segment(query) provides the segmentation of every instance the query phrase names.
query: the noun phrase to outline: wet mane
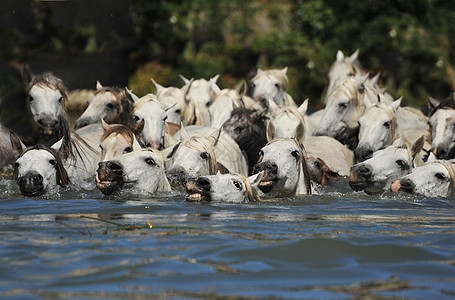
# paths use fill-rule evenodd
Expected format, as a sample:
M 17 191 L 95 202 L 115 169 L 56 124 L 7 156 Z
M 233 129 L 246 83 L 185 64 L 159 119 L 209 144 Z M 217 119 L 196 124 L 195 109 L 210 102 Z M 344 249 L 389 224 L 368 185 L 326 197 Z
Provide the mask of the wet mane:
M 254 202 L 261 201 L 261 199 L 259 195 L 256 190 L 252 188 L 250 183 L 246 177 L 240 174 L 233 174 L 238 177 L 242 180 L 242 181 L 245 187 L 246 197 L 249 203 L 250 202 Z
M 444 109 L 454 109 L 455 111 L 455 101 L 451 100 L 449 100 L 441 103 L 435 107 L 431 110 L 428 116 L 429 118 L 436 113 L 437 110 Z
M 193 136 L 188 140 L 184 141 L 181 145 L 187 147 L 191 149 L 194 149 L 202 153 L 203 152 L 207 152 L 207 153 L 209 157 L 208 163 L 209 161 L 209 174 L 213 175 L 217 173 L 218 169 L 218 165 L 216 159 L 216 157 L 213 144 L 206 138 L 204 138 Z

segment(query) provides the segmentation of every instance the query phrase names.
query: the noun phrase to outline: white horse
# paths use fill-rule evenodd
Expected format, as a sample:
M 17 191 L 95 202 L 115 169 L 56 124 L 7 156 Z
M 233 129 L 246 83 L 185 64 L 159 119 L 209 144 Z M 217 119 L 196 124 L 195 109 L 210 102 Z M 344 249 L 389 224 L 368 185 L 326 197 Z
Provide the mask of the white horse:
M 180 76 L 184 83 L 183 89 L 187 88 L 188 90 L 186 101 L 194 104 L 193 114 L 189 120 L 186 120 L 188 125 L 193 125 L 210 126 L 210 117 L 209 108 L 215 97 L 220 91 L 220 89 L 216 83 L 219 77 L 219 74 L 207 80 L 203 79 L 189 80 L 182 75 Z
M 40 143 L 50 146 L 59 151 L 64 165 L 73 182 L 81 180 L 80 184 L 86 185 L 82 181 L 94 175 L 100 154 L 97 150 L 100 134 L 100 130 L 94 133 L 90 132 L 87 136 L 93 137 L 89 138 L 70 131 L 66 114 L 63 105 L 67 98 L 67 93 L 65 87 L 60 79 L 49 73 L 34 76 L 25 64 L 22 70 L 22 76 L 26 85 L 30 108 L 34 118 L 38 125 L 41 136 Z
M 345 57 L 344 53 L 339 49 L 336 56 L 336 61 L 332 65 L 329 70 L 328 75 L 329 84 L 327 90 L 327 95 L 331 92 L 337 81 L 344 79 L 347 77 L 358 75 L 364 75 L 365 73 L 360 64 L 358 60 L 359 50 L 357 49 L 351 56 Z
M 106 123 L 102 119 L 102 125 L 104 132 L 99 142 L 99 146 L 101 151 L 101 157 L 100 161 L 106 161 L 120 156 L 123 154 L 129 153 L 137 149 L 142 149 L 134 134 L 131 128 L 121 124 L 114 124 L 110 125 Z
M 250 88 L 250 95 L 256 102 L 260 104 L 265 108 L 267 108 L 269 99 L 272 99 L 276 105 L 280 105 L 297 106 L 292 98 L 286 91 L 289 82 L 288 78 L 286 74 L 288 68 L 286 67 L 282 69 L 274 69 L 266 70 L 258 69 L 256 75 L 251 79 Z
M 23 65 L 21 72 L 23 80 L 25 84 L 29 107 L 38 128 L 39 134 L 38 142 L 50 146 L 65 136 L 69 134 L 69 127 L 65 111 L 63 106 L 67 99 L 67 92 L 62 80 L 50 73 L 46 73 L 34 76 L 27 65 Z
M 234 89 L 224 89 L 219 92 L 215 97 L 209 109 L 211 117 L 211 127 L 219 128 L 231 117 L 232 111 L 236 108 L 244 107 L 250 109 L 262 110 L 262 106 L 257 103 L 251 98 L 245 95 L 247 87 L 246 86 L 246 82 L 243 81 L 238 88 Z
M 349 146 L 350 149 L 354 149 L 357 144 L 358 124 L 358 120 L 364 112 L 365 108 L 363 101 L 363 95 L 364 89 L 363 84 L 367 77 L 351 77 L 353 76 L 338 80 L 331 93 L 327 95 L 327 103 L 319 123 L 314 131 L 313 135 L 320 136 L 326 135 L 335 138 L 344 144 Z
M 223 130 L 219 134 L 219 129 L 215 128 L 198 126 L 194 125 L 185 127 L 174 135 L 175 138 L 183 141 L 187 140 L 192 136 L 201 137 L 218 136 L 218 140 L 215 144 L 214 149 L 216 157 L 216 161 L 225 167 L 230 172 L 245 175 L 243 176 L 248 176 L 248 166 L 247 161 L 239 146 L 231 136 Z
M 308 98 L 298 107 L 288 106 L 278 106 L 273 112 L 268 124 L 275 126 L 276 136 L 280 138 L 294 138 L 296 128 L 300 123 L 304 131 L 304 136 L 306 136 L 306 125 L 307 123 L 304 117 L 306 113 L 308 106 Z
M 156 90 L 156 96 L 158 100 L 163 106 L 166 110 L 168 117 L 167 122 L 170 123 L 179 125 L 182 123 L 185 125 L 189 125 L 189 121 L 193 118 L 194 108 L 194 102 L 192 107 L 187 101 L 188 92 L 193 80 L 190 80 L 189 84 L 184 86 L 183 88 L 171 87 L 165 87 L 157 83 L 155 80 L 151 79 L 152 82 Z
M 390 145 L 396 140 L 401 137 L 407 140 L 414 140 L 423 135 L 426 140 L 430 140 L 430 130 L 427 118 L 419 110 L 408 107 L 400 107 L 401 98 L 390 104 L 381 100 L 376 104 L 367 107 L 362 117 L 359 118 L 359 142 L 354 152 L 355 156 L 357 162 L 370 158 L 373 153 Z
M 254 168 L 255 174 L 264 171 L 264 175 L 258 186 L 262 193 L 276 192 L 277 195 L 284 196 L 304 194 L 312 194 L 312 190 L 309 171 L 306 160 L 306 155 L 302 145 L 303 137 L 303 131 L 300 124 L 296 131 L 294 139 L 286 139 L 276 138 L 276 134 L 273 126 L 268 126 L 267 131 L 267 136 L 270 141 L 267 145 L 262 148 L 260 152 L 261 157 Z
M 189 201 L 201 201 L 215 203 L 219 202 L 238 203 L 244 203 L 260 201 L 260 197 L 258 193 L 258 185 L 263 175 L 262 172 L 246 178 L 242 175 L 236 174 L 221 174 L 201 176 L 187 182 L 186 187 L 188 195 L 186 199 Z
M 37 145 L 24 149 L 22 145 L 18 144 L 14 145 L 16 153 L 21 152 L 15 162 L 15 167 L 13 177 L 19 188 L 22 195 L 32 197 L 46 195 L 52 195 L 56 193 L 59 186 L 65 187 L 71 183 L 71 181 L 60 157 L 60 154 L 55 150 L 43 145 Z
M 131 121 L 131 114 L 134 104 L 134 102 L 131 96 L 125 88 L 113 87 L 114 86 L 105 87 L 97 80 L 95 95 L 88 100 L 88 106 L 79 118 L 75 121 L 75 130 L 90 124 L 100 123 L 101 118 L 108 124 L 121 124 L 129 126 Z
M 217 173 L 219 169 L 219 165 L 217 159 L 214 148 L 218 141 L 220 132 L 219 130 L 215 132 L 207 138 L 194 136 L 189 136 L 183 129 L 181 142 L 175 145 L 167 157 L 171 159 L 171 165 L 167 171 L 167 175 L 173 183 L 175 181 L 183 185 L 191 177 L 197 177 L 205 175 L 213 175 Z M 225 169 L 223 173 L 228 172 Z
M 400 138 L 391 145 L 384 149 L 375 152 L 371 158 L 356 164 L 351 168 L 349 184 L 353 190 L 358 191 L 362 190 L 369 194 L 379 193 L 389 189 L 392 181 L 411 172 L 412 168 L 422 165 L 421 150 L 424 144 L 424 137 L 422 136 L 412 144 L 405 141 Z
M 164 108 L 153 94 L 148 94 L 136 101 L 133 112 L 135 125 L 134 126 L 133 131 L 144 146 L 160 150 L 176 143 L 177 142 L 168 132 L 168 126 L 166 122 L 167 118 L 167 114 Z
M 455 195 L 455 165 L 453 160 L 436 160 L 434 161 L 428 162 L 422 166 L 413 169 L 411 173 L 398 179 L 392 183 L 391 188 L 393 192 L 403 191 L 408 193 L 422 195 L 426 197 L 451 197 Z
M 429 115 L 429 122 L 431 126 L 431 131 L 432 143 L 431 150 L 438 159 L 450 159 L 455 158 L 455 100 L 444 102 L 435 106 L 431 106 L 432 109 Z M 428 104 L 431 104 L 430 100 Z
M 147 149 L 137 149 L 130 153 L 124 154 L 112 160 L 101 162 L 100 161 L 96 176 L 96 184 L 102 193 L 107 195 L 126 189 L 141 193 L 144 192 L 153 193 L 170 191 L 170 185 L 165 175 L 164 159 L 163 155 L 160 151 L 149 148 Z

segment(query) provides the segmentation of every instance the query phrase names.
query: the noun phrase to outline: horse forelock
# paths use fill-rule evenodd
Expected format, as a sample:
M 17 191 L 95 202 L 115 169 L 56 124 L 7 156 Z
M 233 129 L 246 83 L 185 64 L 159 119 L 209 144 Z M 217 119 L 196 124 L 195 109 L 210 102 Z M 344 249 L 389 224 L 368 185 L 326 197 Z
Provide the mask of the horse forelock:
M 163 106 L 158 100 L 156 96 L 152 94 L 147 94 L 138 100 L 136 104 L 134 105 L 133 112 L 137 111 L 139 109 L 144 105 L 148 103 L 154 103 L 158 104 L 161 109 L 164 110 L 165 110 Z
M 128 127 L 123 125 L 112 125 L 106 130 L 105 130 L 102 136 L 100 141 L 103 142 L 108 137 L 113 134 L 118 134 L 122 136 L 129 142 L 133 143 L 134 139 L 134 134 L 131 128 Z
M 451 194 L 454 195 L 455 193 L 455 165 L 452 163 L 448 161 L 444 160 L 437 160 L 432 163 L 438 163 L 442 165 L 448 171 L 451 181 L 451 185 L 450 190 L 451 188 Z
M 36 85 L 37 86 L 46 87 L 55 90 L 59 91 L 63 98 L 63 101 L 67 101 L 68 98 L 66 86 L 62 80 L 51 73 L 42 73 L 44 74 L 37 75 L 33 77 L 26 90 L 27 94 L 29 93 L 31 88 Z
M 256 74 L 251 80 L 251 81 L 255 81 L 260 78 L 264 76 L 277 79 L 283 88 L 283 89 L 287 87 L 289 84 L 289 80 L 286 74 L 282 72 L 278 69 L 269 69 L 271 70 L 266 70 Z
M 333 88 L 329 96 L 341 94 L 345 94 L 350 96 L 352 96 L 348 98 L 354 103 L 356 107 L 362 106 L 364 104 L 360 102 L 360 98 L 358 95 L 358 86 L 356 81 L 354 77 L 348 77 L 346 78 L 338 81 L 336 85 Z M 332 97 L 329 99 L 335 99 L 338 97 Z

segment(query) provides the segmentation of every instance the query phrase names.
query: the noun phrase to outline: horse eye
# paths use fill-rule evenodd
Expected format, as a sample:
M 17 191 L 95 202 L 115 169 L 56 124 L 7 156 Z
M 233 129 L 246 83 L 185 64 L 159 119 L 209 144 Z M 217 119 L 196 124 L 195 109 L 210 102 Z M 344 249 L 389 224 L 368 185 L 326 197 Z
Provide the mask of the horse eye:
M 148 165 L 156 165 L 155 161 L 151 158 L 146 158 L 145 161 Z
M 49 159 L 49 163 L 53 166 L 57 165 L 56 164 L 56 160 L 52 160 L 54 159 L 50 160 Z
M 435 176 L 436 178 L 440 180 L 444 180 L 446 178 L 444 174 L 440 173 L 436 173 Z
M 279 83 L 275 83 L 275 87 L 278 89 L 280 89 L 280 87 Z
M 235 133 L 240 134 L 242 132 L 243 128 L 239 126 L 235 128 L 234 131 Z
M 295 157 L 296 159 L 299 155 L 299 151 L 295 150 L 291 152 L 291 155 Z
M 28 95 L 28 99 L 30 102 L 34 100 L 32 96 L 30 95 Z
M 236 180 L 233 180 L 232 183 L 236 189 L 241 190 L 242 190 L 242 183 Z
M 253 83 L 251 85 L 252 90 L 253 89 L 257 86 Z
M 207 102 L 206 105 L 206 107 L 209 107 L 210 106 L 210 102 Z
M 110 102 L 106 104 L 106 107 L 110 109 L 112 109 L 114 106 L 114 104 Z
M 397 160 L 396 163 L 401 167 L 405 165 L 405 162 L 402 160 Z
M 132 152 L 132 148 L 130 147 L 126 147 L 124 150 L 124 152 L 128 153 Z
M 347 107 L 347 103 L 339 103 L 338 106 L 340 109 L 345 109 Z
M 321 169 L 322 167 L 322 166 L 319 160 L 315 160 L 314 159 L 313 164 L 317 169 Z
M 16 162 L 15 165 L 15 169 L 19 169 L 17 168 L 21 165 L 20 164 Z
M 101 150 L 102 152 L 104 150 L 102 146 L 103 145 L 99 145 L 99 147 Z
M 134 121 L 137 122 L 139 121 L 139 117 L 138 116 L 134 116 Z
M 63 97 L 60 97 L 58 101 L 59 102 L 61 102 L 63 99 Z
M 390 126 L 390 121 L 386 121 L 388 122 L 384 122 L 383 126 L 387 128 L 391 127 Z
M 165 116 L 163 119 L 163 121 L 166 121 L 168 118 L 168 116 Z
M 209 155 L 208 154 L 207 152 L 202 152 L 200 155 L 201 158 L 203 159 L 207 159 Z
M 178 114 L 182 113 L 181 112 L 181 111 L 182 110 L 178 109 L 174 111 Z

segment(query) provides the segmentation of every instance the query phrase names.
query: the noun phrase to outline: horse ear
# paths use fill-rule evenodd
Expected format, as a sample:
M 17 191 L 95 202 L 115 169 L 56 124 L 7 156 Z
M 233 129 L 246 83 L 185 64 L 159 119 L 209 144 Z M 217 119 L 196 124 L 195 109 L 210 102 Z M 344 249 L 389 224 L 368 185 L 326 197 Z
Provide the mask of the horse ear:
M 282 75 L 286 75 L 288 68 L 287 66 L 282 69 L 281 68 L 281 72 L 284 74 Z
M 186 85 L 191 81 L 189 80 L 182 75 L 180 73 L 179 76 L 182 80 L 185 86 Z
M 309 98 L 305 99 L 301 105 L 299 106 L 298 110 L 303 117 L 306 113 L 307 112 L 309 99 L 307 99 Z
M 143 118 L 138 124 L 134 125 L 133 129 L 132 127 L 133 133 L 137 136 L 139 136 L 142 132 L 144 128 L 145 122 L 145 121 Z
M 26 85 L 30 84 L 33 78 L 33 75 L 28 65 L 29 64 L 23 64 L 21 70 L 21 74 L 23 81 Z
M 344 52 L 343 54 L 342 50 L 339 49 L 337 52 L 336 56 L 336 60 L 339 62 L 341 62 L 344 58 Z
M 109 124 L 105 122 L 103 118 L 100 118 L 102 127 L 104 130 L 105 131 L 106 131 L 111 128 L 111 124 L 110 126 Z
M 237 85 L 236 89 L 240 96 L 240 98 L 244 97 L 247 91 L 247 84 L 245 80 L 242 80 L 238 86 Z
M 350 63 L 352 64 L 358 59 L 359 53 L 359 49 L 356 49 L 356 50 L 349 58 Z
M 167 160 L 169 159 L 175 154 L 181 143 L 179 142 L 177 142 L 177 143 L 162 150 L 161 151 L 161 152 L 163 156 Z
M 212 77 L 209 81 L 209 85 L 211 92 L 212 90 L 213 95 L 217 95 L 221 90 L 216 83 L 217 81 L 220 76 L 218 73 L 216 76 Z
M 181 139 L 182 141 L 186 141 L 190 139 L 191 138 L 190 136 L 183 125 L 184 124 L 181 124 L 181 128 L 180 133 Z
M 99 90 L 103 88 L 103 87 L 99 81 L 97 81 L 96 86 L 96 90 Z
M 133 93 L 133 90 L 129 90 L 126 86 L 125 89 L 125 90 L 128 96 L 129 95 L 132 99 L 134 103 L 137 103 L 139 101 L 139 97 Z
M 392 109 L 395 113 L 399 107 L 401 103 L 402 99 L 402 97 L 400 97 L 400 98 L 396 100 L 393 103 L 392 101 L 391 107 L 392 105 Z
M 20 155 L 26 148 L 26 147 L 17 135 L 11 131 L 10 134 L 10 139 L 13 151 L 14 154 L 16 158 L 20 156 Z
M 427 100 L 427 104 L 430 111 L 434 108 L 440 104 L 440 102 L 436 99 L 430 96 L 428 96 Z
M 262 171 L 258 173 L 248 177 L 247 179 L 251 186 L 252 187 L 257 188 L 260 182 L 264 175 L 264 171 Z
M 305 130 L 304 125 L 301 121 L 296 128 L 294 136 L 299 145 L 304 143 L 303 142 L 305 137 Z
M 165 87 L 159 84 L 152 78 L 149 80 L 151 80 L 153 85 L 154 85 L 156 94 L 161 93 L 159 92 L 163 90 L 164 88 L 165 90 Z
M 272 122 L 269 122 L 267 126 L 267 139 L 269 142 L 275 139 L 277 134 L 276 133 L 276 129 Z
M 187 82 L 189 83 L 185 83 L 185 84 L 181 89 L 181 90 L 184 95 L 184 99 L 186 104 L 188 104 L 190 101 L 190 99 L 188 99 L 188 94 L 191 88 L 193 81 L 194 83 L 194 78 L 190 78 L 192 79 Z
M 223 127 L 221 126 L 218 130 L 214 131 L 208 138 L 212 143 L 214 147 L 216 146 L 219 140 L 222 130 Z
M 425 138 L 423 134 L 419 139 L 417 139 L 411 149 L 411 150 L 412 157 L 414 157 L 421 151 L 423 147 L 425 142 Z
M 380 76 L 380 72 L 378 72 L 374 77 L 368 80 L 368 84 L 371 86 L 376 86 L 378 82 Z
M 364 84 L 369 77 L 369 73 L 364 74 L 366 75 L 361 76 L 357 75 L 355 76 L 357 84 L 360 86 L 362 84 Z

